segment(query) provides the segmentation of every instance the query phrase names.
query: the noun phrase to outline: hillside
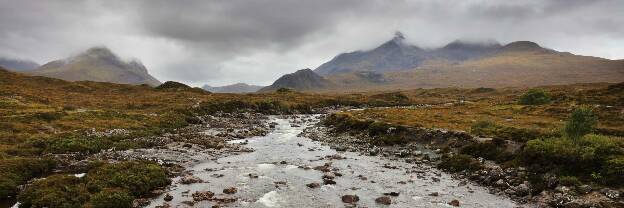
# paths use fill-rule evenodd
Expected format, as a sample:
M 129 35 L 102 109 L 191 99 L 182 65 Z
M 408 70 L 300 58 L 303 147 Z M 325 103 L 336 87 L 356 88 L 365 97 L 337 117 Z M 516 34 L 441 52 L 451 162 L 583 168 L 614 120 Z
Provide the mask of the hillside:
M 202 86 L 203 89 L 211 92 L 220 93 L 247 93 L 256 92 L 265 86 L 251 85 L 244 83 L 237 83 L 235 84 L 215 87 L 207 85 Z
M 37 63 L 32 61 L 26 60 L 20 60 L 1 57 L 0 58 L 0 67 L 3 67 L 9 70 L 21 72 L 19 71 L 28 71 L 33 70 L 41 66 Z
M 257 92 L 267 92 L 274 91 L 280 88 L 288 88 L 300 91 L 312 90 L 325 88 L 330 87 L 331 83 L 327 80 L 310 69 L 302 69 L 293 73 L 284 75 L 275 81 L 272 85 L 262 88 Z
M 107 48 L 99 47 L 94 47 L 79 55 L 65 59 L 50 62 L 29 73 L 36 75 L 51 77 L 71 81 L 92 81 L 107 82 L 123 84 L 147 84 L 155 87 L 161 83 L 149 74 L 146 68 L 139 61 L 125 61 L 121 59 Z
M 536 43 L 528 41 L 518 41 L 503 45 L 493 42 L 476 43 L 461 41 L 454 41 L 439 49 L 420 50 L 420 56 L 412 58 L 411 64 L 404 65 L 406 56 L 399 55 L 399 59 L 381 58 L 394 56 L 414 47 L 410 47 L 402 40 L 403 36 L 397 36 L 392 40 L 371 51 L 342 54 L 317 68 L 316 72 L 322 74 L 330 82 L 329 87 L 315 89 L 325 91 L 358 91 L 427 88 L 462 87 L 528 87 L 544 85 L 558 85 L 580 83 L 594 83 L 598 82 L 615 83 L 624 81 L 624 61 L 577 55 L 545 48 Z M 359 54 L 357 59 L 348 59 L 344 57 Z M 387 66 L 398 66 L 389 71 Z M 394 50 L 387 50 L 390 46 L 394 46 Z M 379 62 L 384 64 L 370 64 Z M 407 65 L 413 68 L 406 69 Z

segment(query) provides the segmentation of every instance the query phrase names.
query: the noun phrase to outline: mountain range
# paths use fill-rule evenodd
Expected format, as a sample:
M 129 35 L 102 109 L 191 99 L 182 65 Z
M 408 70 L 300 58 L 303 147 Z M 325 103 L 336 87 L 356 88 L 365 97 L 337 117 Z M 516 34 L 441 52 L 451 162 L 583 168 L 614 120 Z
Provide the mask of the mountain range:
M 24 60 L 13 59 L 0 57 L 0 66 L 13 71 L 20 72 L 33 70 L 39 67 L 40 65 L 34 61 Z
M 52 61 L 41 66 L 34 70 L 26 72 L 33 75 L 51 77 L 71 81 L 90 81 L 107 82 L 123 84 L 147 84 L 152 86 L 156 86 L 162 83 L 149 74 L 146 68 L 143 64 L 136 60 L 128 61 L 122 60 L 107 48 L 103 47 L 93 47 L 78 55 L 69 58 Z
M 265 86 L 251 85 L 244 83 L 236 83 L 236 84 L 214 87 L 213 86 L 205 85 L 201 88 L 203 89 L 211 92 L 220 93 L 250 93 L 255 92 L 259 90 Z
M 312 71 L 285 75 L 264 90 L 286 87 L 299 90 L 357 91 L 424 88 L 461 87 L 530 87 L 534 86 L 600 82 L 615 83 L 624 81 L 624 60 L 611 60 L 602 58 L 576 55 L 545 48 L 536 43 L 528 41 L 516 41 L 505 45 L 492 41 L 483 42 L 455 41 L 440 48 L 426 49 L 407 43 L 402 33 L 396 33 L 392 39 L 371 50 L 365 51 L 358 51 L 340 54 Z

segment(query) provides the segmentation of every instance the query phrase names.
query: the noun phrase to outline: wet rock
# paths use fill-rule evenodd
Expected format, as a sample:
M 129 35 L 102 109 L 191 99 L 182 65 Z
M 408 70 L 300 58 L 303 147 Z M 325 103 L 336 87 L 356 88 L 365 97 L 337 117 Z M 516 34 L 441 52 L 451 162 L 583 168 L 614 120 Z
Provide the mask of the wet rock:
M 620 197 L 620 193 L 619 191 L 606 188 L 602 189 L 599 191 L 604 194 L 606 196 L 611 199 L 616 199 Z
M 525 196 L 529 194 L 531 190 L 529 186 L 529 183 L 525 181 L 525 182 L 513 188 L 514 194 L 518 196 Z
M 359 201 L 359 197 L 356 195 L 343 195 L 341 198 L 343 203 L 347 203 L 352 204 L 357 203 Z
M 375 199 L 375 202 L 379 204 L 388 205 L 392 204 L 391 203 L 391 198 L 386 196 L 382 196 L 384 197 L 379 197 Z
M 447 203 L 452 206 L 459 207 L 460 206 L 460 202 L 456 199 L 452 200 L 451 202 Z
M 194 201 L 199 201 L 210 200 L 214 195 L 214 193 L 210 191 L 201 191 L 203 192 L 198 191 L 194 193 L 193 192 L 192 197 Z
M 332 185 L 337 183 L 333 180 L 329 179 L 324 179 L 323 182 L 325 185 Z
M 253 173 L 249 173 L 248 176 L 251 178 L 258 178 L 259 176 L 258 175 Z
M 288 163 L 286 161 L 282 161 L 281 160 L 280 164 L 284 165 Z
M 228 194 L 233 194 L 237 193 L 237 189 L 234 187 L 228 187 L 230 188 L 223 189 L 223 193 Z
M 334 147 L 333 147 L 336 151 L 343 152 L 347 150 L 347 147 L 345 146 L 339 145 Z
M 431 178 L 433 182 L 440 182 L 440 179 L 435 177 L 433 177 Z
M 467 185 L 467 181 L 462 181 L 457 185 L 460 186 L 466 186 Z
M 428 195 L 430 196 L 434 196 L 435 197 L 439 196 L 439 193 L 437 192 L 433 192 Z
M 335 174 L 334 174 L 330 172 L 326 173 L 322 176 L 322 179 L 326 179 L 331 180 L 335 178 Z
M 319 188 L 320 186 L 320 184 L 315 182 L 307 184 L 306 185 L 307 187 L 312 188 Z
M 183 201 L 180 203 L 187 205 L 187 206 L 191 206 L 191 207 L 195 205 L 195 202 L 193 201 Z
M 173 200 L 173 196 L 168 193 L 166 194 L 165 195 L 163 199 L 168 202 L 168 201 L 172 201 Z
M 186 184 L 201 183 L 204 181 L 198 177 L 191 175 L 186 175 L 182 177 L 179 182 L 182 184 Z
M 150 204 L 150 201 L 148 199 L 142 198 L 137 198 L 139 199 L 135 199 L 132 203 L 132 207 L 135 208 L 144 207 Z
M 400 193 L 398 192 L 390 192 L 388 193 L 383 193 L 384 195 L 389 196 L 394 196 L 395 197 L 400 195 Z

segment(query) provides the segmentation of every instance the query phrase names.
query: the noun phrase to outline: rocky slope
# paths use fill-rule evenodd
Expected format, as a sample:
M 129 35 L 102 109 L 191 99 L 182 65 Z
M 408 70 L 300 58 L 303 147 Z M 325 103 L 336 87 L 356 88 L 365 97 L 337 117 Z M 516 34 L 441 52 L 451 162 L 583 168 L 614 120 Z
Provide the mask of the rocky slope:
M 244 83 L 238 83 L 234 84 L 216 87 L 205 85 L 202 87 L 203 89 L 211 92 L 220 93 L 248 93 L 255 92 L 259 90 L 265 86 L 251 85 Z
M 159 85 L 160 81 L 150 75 L 144 65 L 137 61 L 125 61 L 121 59 L 107 48 L 99 47 L 94 47 L 79 55 L 65 59 L 53 61 L 46 64 L 31 72 L 31 74 L 56 78 L 72 81 L 92 81 L 107 82 L 125 84 L 147 84 L 153 86 Z
M 261 92 L 267 92 L 276 90 L 282 88 L 287 88 L 304 91 L 306 90 L 321 89 L 329 87 L 331 84 L 330 82 L 310 69 L 302 69 L 293 73 L 285 75 L 276 80 L 272 85 L 263 88 L 258 91 Z

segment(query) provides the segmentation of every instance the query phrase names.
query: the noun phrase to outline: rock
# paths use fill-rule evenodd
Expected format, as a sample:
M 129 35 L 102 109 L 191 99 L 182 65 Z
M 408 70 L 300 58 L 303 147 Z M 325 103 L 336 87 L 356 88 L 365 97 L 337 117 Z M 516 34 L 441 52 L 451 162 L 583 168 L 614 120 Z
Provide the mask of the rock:
M 602 189 L 599 191 L 604 194 L 606 196 L 611 199 L 616 199 L 620 197 L 620 193 L 619 191 L 606 188 Z
M 281 161 L 280 164 L 284 164 L 283 165 L 288 163 L 285 161 Z
M 439 196 L 439 193 L 437 192 L 433 192 L 428 195 L 430 196 L 434 196 L 435 197 Z
M 332 172 L 329 172 L 325 173 L 322 177 L 322 179 L 327 179 L 331 180 L 335 178 L 335 174 L 331 173 Z
M 139 199 L 135 199 L 132 203 L 132 207 L 135 208 L 144 207 L 150 204 L 150 201 L 148 199 L 142 198 L 137 198 Z
M 335 184 L 337 183 L 333 180 L 329 179 L 324 179 L 323 181 L 325 185 L 330 185 Z
M 513 190 L 517 196 L 525 196 L 529 194 L 531 190 L 530 191 L 529 183 L 525 181 L 525 182 L 513 188 Z
M 375 202 L 379 204 L 388 205 L 392 204 L 391 203 L 391 201 L 390 197 L 384 196 L 383 197 L 379 197 L 375 199 Z
M 179 182 L 182 184 L 187 184 L 200 183 L 204 181 L 198 177 L 191 175 L 186 175 L 182 177 Z
M 466 186 L 468 184 L 467 181 L 462 181 L 457 185 L 460 186 Z
M 579 186 L 576 188 L 579 193 L 586 194 L 592 191 L 592 187 L 588 185 L 583 185 Z
M 237 193 L 237 189 L 235 187 L 231 187 L 229 188 L 223 189 L 223 193 L 228 194 L 233 194 Z
M 340 145 L 336 146 L 334 148 L 336 151 L 343 152 L 347 150 L 348 149 L 344 146 Z
M 460 202 L 456 199 L 452 200 L 451 202 L 447 203 L 452 206 L 459 207 L 460 206 Z
M 359 201 L 359 197 L 356 195 L 345 195 L 341 197 L 343 203 L 346 203 L 353 204 Z
M 195 205 L 195 202 L 193 201 L 182 201 L 181 203 L 191 207 Z
M 384 195 L 389 196 L 394 196 L 395 197 L 400 195 L 400 193 L 398 192 L 390 192 L 388 193 L 383 193 Z
M 258 175 L 253 173 L 249 173 L 248 176 L 251 178 L 258 178 Z
M 168 202 L 168 201 L 172 201 L 173 200 L 173 196 L 168 193 L 166 193 L 163 199 Z
M 307 187 L 312 188 L 316 188 L 320 187 L 320 184 L 315 182 L 307 184 L 306 185 Z
M 192 194 L 193 201 L 200 201 L 207 200 L 211 199 L 214 195 L 214 193 L 210 191 L 206 191 L 200 192 L 198 191 Z

